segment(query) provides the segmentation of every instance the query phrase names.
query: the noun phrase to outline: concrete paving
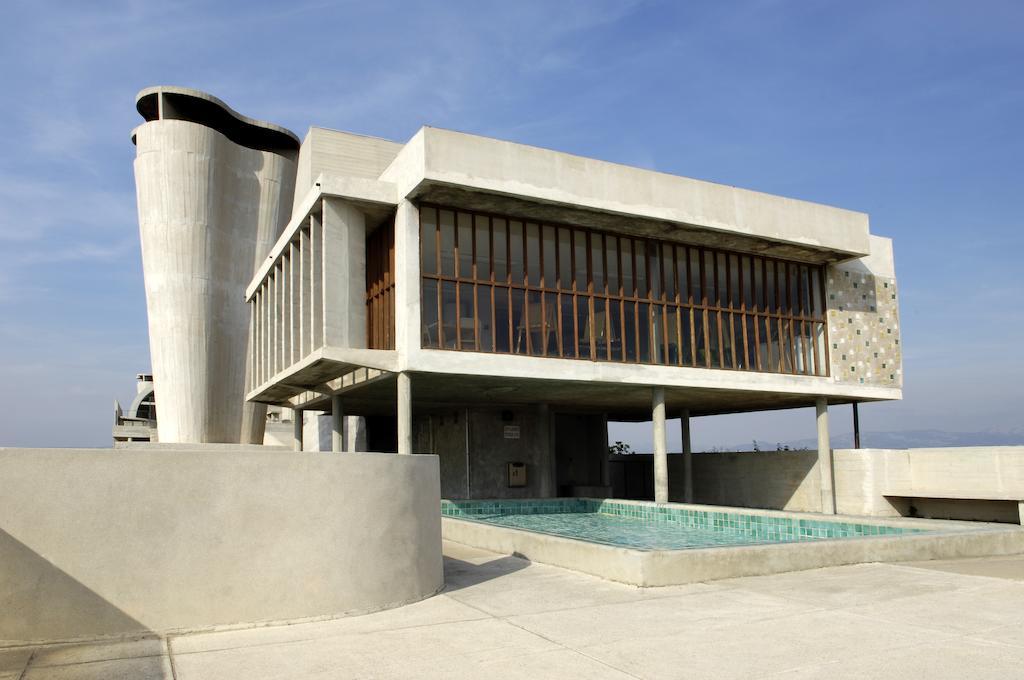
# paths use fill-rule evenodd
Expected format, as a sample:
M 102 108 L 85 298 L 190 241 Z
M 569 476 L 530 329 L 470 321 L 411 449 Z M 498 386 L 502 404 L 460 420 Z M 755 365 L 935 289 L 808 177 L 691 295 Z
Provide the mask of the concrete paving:
M 99 644 L 64 645 L 0 650 L 0 680 L 121 678 L 175 680 L 234 678 L 584 678 L 588 680 L 636 678 L 1000 678 L 1019 677 L 1024 664 L 1024 556 L 908 564 L 867 564 L 646 590 L 450 543 L 445 545 L 446 590 L 440 595 L 403 608 L 346 619 Z

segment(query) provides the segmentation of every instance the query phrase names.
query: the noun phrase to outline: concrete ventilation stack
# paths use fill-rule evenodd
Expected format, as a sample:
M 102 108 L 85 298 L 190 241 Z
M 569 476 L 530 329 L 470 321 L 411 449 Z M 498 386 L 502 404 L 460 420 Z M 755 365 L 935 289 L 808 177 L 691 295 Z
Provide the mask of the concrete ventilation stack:
M 132 131 L 137 150 L 135 172 L 153 375 L 160 401 L 158 428 L 160 442 L 199 443 L 263 443 L 266 405 L 245 403 L 250 314 L 244 299 L 246 285 L 288 222 L 293 199 L 299 140 L 293 133 L 279 126 L 246 118 L 208 94 L 184 88 L 158 87 L 140 91 L 135 105 L 147 122 Z

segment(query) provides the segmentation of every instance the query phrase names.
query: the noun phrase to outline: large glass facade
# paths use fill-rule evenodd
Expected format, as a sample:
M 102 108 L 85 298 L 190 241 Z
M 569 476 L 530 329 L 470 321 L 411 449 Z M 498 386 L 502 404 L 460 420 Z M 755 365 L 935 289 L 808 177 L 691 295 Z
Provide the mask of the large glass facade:
M 567 226 L 429 205 L 420 206 L 422 295 L 422 347 L 431 348 L 609 361 L 827 376 L 824 272 L 821 266 Z

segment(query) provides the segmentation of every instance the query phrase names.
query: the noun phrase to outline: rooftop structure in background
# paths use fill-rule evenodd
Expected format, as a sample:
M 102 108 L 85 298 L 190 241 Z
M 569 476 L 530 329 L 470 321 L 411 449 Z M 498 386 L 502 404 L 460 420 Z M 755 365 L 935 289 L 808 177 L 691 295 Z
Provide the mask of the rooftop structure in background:
M 136 377 L 137 383 L 137 392 L 126 414 L 118 400 L 114 401 L 114 423 L 112 435 L 115 446 L 119 443 L 132 442 L 144 442 L 157 441 L 156 409 L 153 378 L 151 374 L 138 373 Z
M 828 450 L 827 405 L 900 398 L 902 383 L 896 284 L 890 240 L 870 234 L 867 214 L 437 128 L 423 127 L 405 144 L 313 127 L 296 150 L 280 128 L 242 118 L 207 94 L 161 87 L 141 93 L 139 109 L 150 121 L 137 130 L 140 215 L 156 380 L 173 384 L 174 401 L 195 405 L 191 420 L 176 415 L 175 436 L 206 441 L 235 436 L 241 400 L 333 413 L 340 450 L 342 414 L 364 416 L 369 450 L 437 453 L 441 458 L 442 496 L 462 498 L 608 494 L 607 420 L 653 420 L 655 424 L 655 499 L 668 500 L 664 419 L 682 416 L 686 452 L 689 416 L 809 406 L 818 407 L 819 450 Z M 834 508 L 830 482 L 822 487 L 822 508 Z M 250 260 L 255 271 L 247 287 L 238 283 Z

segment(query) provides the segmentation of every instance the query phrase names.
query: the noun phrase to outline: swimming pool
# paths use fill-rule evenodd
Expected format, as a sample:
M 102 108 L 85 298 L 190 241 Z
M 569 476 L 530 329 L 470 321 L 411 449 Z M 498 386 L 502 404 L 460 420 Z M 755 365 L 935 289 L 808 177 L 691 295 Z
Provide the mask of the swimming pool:
M 446 540 L 582 572 L 638 586 L 664 586 L 867 562 L 943 559 L 954 557 L 1024 553 L 1024 531 L 1019 526 L 903 518 L 861 517 L 627 500 L 561 498 L 553 499 L 442 501 L 442 537 Z
M 835 521 L 794 516 L 722 510 L 697 509 L 679 506 L 596 499 L 538 499 L 534 500 L 471 501 L 442 501 L 442 514 L 495 525 L 639 550 L 673 550 L 782 543 L 918 533 L 920 529 L 874 523 Z

